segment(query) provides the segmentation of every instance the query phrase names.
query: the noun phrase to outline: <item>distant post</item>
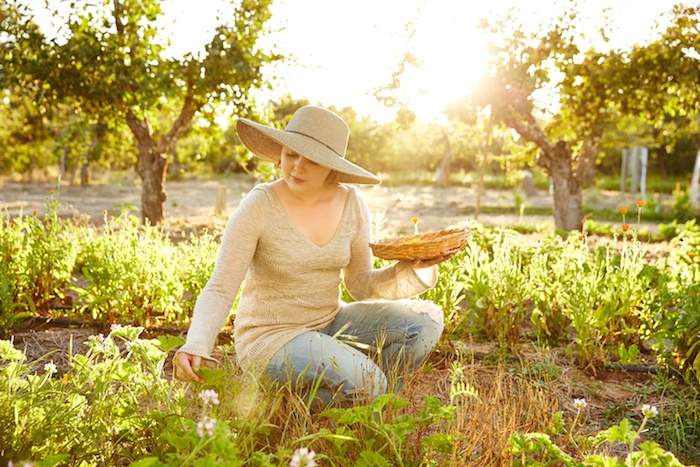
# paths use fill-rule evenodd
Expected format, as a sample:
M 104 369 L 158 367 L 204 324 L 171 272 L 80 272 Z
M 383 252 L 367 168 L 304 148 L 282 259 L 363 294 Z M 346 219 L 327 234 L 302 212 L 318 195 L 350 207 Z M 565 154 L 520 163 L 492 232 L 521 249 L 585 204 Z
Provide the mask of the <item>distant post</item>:
M 693 173 L 691 181 L 690 192 L 690 200 L 696 211 L 700 210 L 700 149 L 696 155 Z
M 640 147 L 639 146 L 640 166 L 641 171 L 640 176 L 640 193 L 642 198 L 646 198 L 646 183 L 648 160 L 648 148 L 644 146 Z
M 220 185 L 217 189 L 215 205 L 215 215 L 220 216 L 224 214 L 226 209 L 226 194 L 227 190 L 225 186 Z
M 631 149 L 631 156 L 629 160 L 630 165 L 629 170 L 631 178 L 631 184 L 630 193 L 633 195 L 639 192 L 639 176 L 640 148 L 639 146 L 636 146 Z
M 626 187 L 627 169 L 629 154 L 629 148 L 623 148 L 622 153 L 621 171 L 620 180 L 620 193 L 623 194 L 626 192 Z
M 630 186 L 630 193 L 633 195 L 638 194 L 642 197 L 646 197 L 646 183 L 648 167 L 648 148 L 644 146 L 635 146 L 631 148 L 624 148 L 622 151 L 621 176 L 620 181 L 620 191 L 622 195 L 626 193 L 627 180 L 628 174 L 631 179 Z

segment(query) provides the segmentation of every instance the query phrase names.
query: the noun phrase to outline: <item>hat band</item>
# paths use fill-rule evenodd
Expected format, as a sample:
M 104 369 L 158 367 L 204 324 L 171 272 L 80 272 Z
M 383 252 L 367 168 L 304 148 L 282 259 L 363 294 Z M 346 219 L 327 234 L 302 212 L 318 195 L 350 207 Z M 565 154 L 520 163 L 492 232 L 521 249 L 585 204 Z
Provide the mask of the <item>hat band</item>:
M 285 132 L 293 133 L 301 135 L 311 139 L 331 150 L 333 152 L 340 157 L 344 159 L 345 157 L 339 153 L 333 148 L 322 141 L 321 141 L 314 137 L 298 131 L 294 130 L 285 130 Z

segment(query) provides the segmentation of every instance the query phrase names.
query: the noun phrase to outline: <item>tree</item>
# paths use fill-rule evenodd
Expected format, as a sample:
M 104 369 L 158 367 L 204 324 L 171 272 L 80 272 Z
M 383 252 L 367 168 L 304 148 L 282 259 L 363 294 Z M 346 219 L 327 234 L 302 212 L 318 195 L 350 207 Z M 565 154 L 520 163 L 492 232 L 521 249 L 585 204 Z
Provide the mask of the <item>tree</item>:
M 527 33 L 516 27 L 510 36 L 492 50 L 494 60 L 491 77 L 483 88 L 483 102 L 493 107 L 496 118 L 515 130 L 523 140 L 536 145 L 540 149 L 536 161 L 552 178 L 554 186 L 554 213 L 556 226 L 567 230 L 580 229 L 582 225 L 582 191 L 585 180 L 590 177 L 602 137 L 623 118 L 643 116 L 648 122 L 656 122 L 664 115 L 697 115 L 699 105 L 697 84 L 700 80 L 698 18 L 698 8 L 675 7 L 673 21 L 657 41 L 636 46 L 630 51 L 588 49 L 583 52 L 579 46 L 581 33 L 575 28 L 576 12 L 571 10 L 560 17 L 553 27 L 544 33 Z M 560 110 L 548 120 L 537 119 L 532 97 L 533 92 L 555 85 L 560 95 Z M 513 27 L 509 21 L 491 24 L 491 31 L 503 31 Z M 607 42 L 605 30 L 601 29 L 601 38 Z M 551 71 L 557 71 L 561 78 L 556 78 Z
M 252 112 L 250 92 L 264 85 L 261 67 L 282 57 L 259 49 L 258 41 L 270 16 L 270 0 L 243 0 L 233 7 L 230 16 L 217 26 L 214 35 L 201 54 L 189 53 L 180 59 L 164 56 L 164 45 L 157 42 L 157 21 L 161 13 L 160 0 L 102 0 L 96 10 L 90 3 L 73 3 L 66 22 L 68 37 L 64 43 L 44 38 L 31 20 L 30 13 L 15 2 L 2 8 L 11 19 L 2 21 L 3 54 L 11 59 L 0 67 L 0 80 L 18 83 L 38 83 L 44 97 L 76 101 L 81 110 L 101 123 L 110 118 L 123 120 L 132 133 L 138 155 L 136 170 L 142 182 L 142 220 L 155 224 L 163 222 L 166 194 L 164 188 L 168 154 L 177 141 L 191 126 L 194 116 L 204 108 L 222 102 L 233 104 L 240 116 Z M 153 116 L 168 101 L 178 102 L 179 109 L 166 126 L 156 127 L 152 124 Z

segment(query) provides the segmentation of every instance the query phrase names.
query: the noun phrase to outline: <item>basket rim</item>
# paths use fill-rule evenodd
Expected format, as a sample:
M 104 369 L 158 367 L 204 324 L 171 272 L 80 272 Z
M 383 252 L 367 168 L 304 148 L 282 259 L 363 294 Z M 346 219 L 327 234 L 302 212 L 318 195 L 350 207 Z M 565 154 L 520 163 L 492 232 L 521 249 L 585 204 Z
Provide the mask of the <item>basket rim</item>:
M 440 234 L 432 238 L 424 239 L 422 243 L 427 244 L 444 242 L 447 238 L 455 236 L 459 234 L 466 237 L 469 231 L 469 229 L 465 227 L 454 227 L 449 228 L 409 235 L 404 235 L 397 237 L 388 239 L 384 239 L 374 242 L 370 242 L 370 245 L 382 246 L 389 245 L 397 246 L 402 242 L 418 238 L 421 239 L 426 235 L 435 234 Z

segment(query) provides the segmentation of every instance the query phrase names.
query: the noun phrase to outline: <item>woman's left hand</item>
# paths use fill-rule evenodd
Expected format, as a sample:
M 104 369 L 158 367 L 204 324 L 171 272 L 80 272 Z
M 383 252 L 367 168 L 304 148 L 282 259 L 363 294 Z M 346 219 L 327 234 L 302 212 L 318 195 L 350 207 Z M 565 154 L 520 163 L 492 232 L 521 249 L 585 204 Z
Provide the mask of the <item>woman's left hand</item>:
M 414 269 L 420 269 L 429 267 L 444 261 L 448 259 L 453 256 L 461 250 L 458 248 L 450 251 L 448 251 L 445 255 L 427 260 L 416 260 L 412 262 Z

